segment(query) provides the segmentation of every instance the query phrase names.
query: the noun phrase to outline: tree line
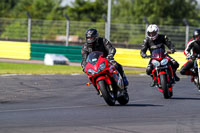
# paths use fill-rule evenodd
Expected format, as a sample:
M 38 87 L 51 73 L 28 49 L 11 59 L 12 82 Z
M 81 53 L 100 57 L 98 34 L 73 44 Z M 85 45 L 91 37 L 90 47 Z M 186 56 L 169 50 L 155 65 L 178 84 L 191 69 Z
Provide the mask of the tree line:
M 182 19 L 187 19 L 190 23 L 190 25 L 199 26 L 200 14 L 199 15 L 200 9 L 198 9 L 198 4 L 196 0 L 112 0 L 112 16 L 111 14 L 112 23 L 119 23 L 140 24 L 144 23 L 144 18 L 145 16 L 149 23 L 153 23 L 167 25 L 167 24 L 174 25 L 184 25 Z M 62 0 L 0 0 L 0 17 L 9 18 L 27 18 L 27 12 L 29 12 L 32 18 L 35 19 L 60 20 L 64 20 L 66 18 L 62 15 L 67 14 L 71 20 L 76 21 L 103 22 L 104 18 L 107 14 L 107 4 L 108 0 L 76 0 L 69 5 L 61 6 Z
M 24 21 L 20 21 L 20 19 L 27 19 L 27 13 L 29 13 L 32 19 L 39 20 L 43 20 L 37 25 L 32 24 L 32 40 L 38 40 L 37 35 L 43 40 L 55 40 L 56 35 L 63 35 L 66 33 L 60 33 L 60 28 L 67 26 L 65 23 L 60 24 L 60 27 L 57 26 L 54 20 L 66 20 L 65 15 L 69 17 L 71 21 L 99 22 L 105 26 L 104 24 L 107 13 L 108 4 L 108 0 L 76 0 L 69 5 L 61 6 L 62 0 L 0 0 L 0 20 L 0 39 L 22 39 L 26 40 L 27 35 L 27 24 L 24 24 Z M 173 35 L 169 36 L 173 42 L 176 40 L 171 37 L 175 34 L 179 35 L 180 41 L 175 44 L 177 48 L 182 48 L 185 38 L 185 24 L 183 20 L 187 20 L 190 26 L 196 27 L 200 27 L 200 17 L 198 5 L 197 0 L 112 0 L 111 24 L 113 22 L 112 29 L 118 34 L 111 34 L 110 37 L 111 41 L 115 43 L 125 44 L 126 46 L 134 44 L 133 46 L 138 45 L 142 42 L 145 36 L 145 25 L 144 17 L 150 23 L 154 23 L 160 25 L 166 25 L 179 26 L 173 29 Z M 102 36 L 104 35 L 104 26 L 93 23 L 87 28 L 97 28 Z M 86 29 L 82 29 L 73 31 L 73 35 L 76 35 L 83 38 Z M 137 29 L 137 24 L 142 24 L 143 28 L 137 30 L 137 35 L 133 32 L 136 27 Z M 3 18 L 16 18 L 16 20 L 7 23 Z M 48 32 L 45 32 L 47 28 L 42 26 L 47 25 L 44 20 L 51 20 L 48 23 Z M 53 36 L 52 32 L 56 32 Z M 121 30 L 124 30 L 122 35 Z

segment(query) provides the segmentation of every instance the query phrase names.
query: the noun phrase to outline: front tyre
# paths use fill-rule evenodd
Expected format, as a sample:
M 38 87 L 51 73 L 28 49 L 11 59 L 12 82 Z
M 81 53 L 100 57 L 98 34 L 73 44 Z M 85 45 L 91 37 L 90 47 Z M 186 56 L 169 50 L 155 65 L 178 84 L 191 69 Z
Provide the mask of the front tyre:
M 110 106 L 114 106 L 115 104 L 115 100 L 116 102 L 114 95 L 114 93 L 110 91 L 108 86 L 105 82 L 104 80 L 99 80 L 101 81 L 98 81 L 99 88 L 106 103 Z
M 163 92 L 163 95 L 165 99 L 167 99 L 171 97 L 172 96 L 169 91 L 167 83 L 167 78 L 166 74 L 161 74 L 160 77 L 160 81 Z

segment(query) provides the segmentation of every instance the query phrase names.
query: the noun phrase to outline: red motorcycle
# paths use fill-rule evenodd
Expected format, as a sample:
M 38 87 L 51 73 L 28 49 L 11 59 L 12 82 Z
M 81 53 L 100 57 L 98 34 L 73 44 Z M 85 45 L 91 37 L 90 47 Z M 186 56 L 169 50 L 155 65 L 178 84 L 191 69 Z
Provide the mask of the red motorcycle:
M 125 91 L 123 91 L 125 89 L 124 86 L 124 82 L 121 75 L 115 67 L 115 65 L 113 65 L 104 57 L 102 52 L 96 51 L 94 51 L 89 54 L 86 61 L 87 62 L 86 66 L 84 70 L 86 74 L 87 74 L 89 79 L 92 83 L 98 92 L 99 95 L 103 97 L 106 103 L 111 106 L 115 105 L 116 100 L 122 105 L 123 105 L 127 104 L 129 100 L 129 96 L 127 92 Z M 122 96 L 121 93 L 122 91 L 124 92 Z M 90 85 L 90 83 L 87 83 L 87 85 Z
M 173 89 L 174 77 L 172 67 L 170 63 L 170 58 L 166 56 L 171 52 L 169 52 L 165 53 L 163 49 L 160 48 L 152 50 L 152 52 L 151 56 L 147 56 L 151 58 L 151 63 L 153 66 L 152 74 L 153 76 L 154 82 L 158 88 L 160 92 L 162 92 L 165 99 L 171 98 L 173 94 Z

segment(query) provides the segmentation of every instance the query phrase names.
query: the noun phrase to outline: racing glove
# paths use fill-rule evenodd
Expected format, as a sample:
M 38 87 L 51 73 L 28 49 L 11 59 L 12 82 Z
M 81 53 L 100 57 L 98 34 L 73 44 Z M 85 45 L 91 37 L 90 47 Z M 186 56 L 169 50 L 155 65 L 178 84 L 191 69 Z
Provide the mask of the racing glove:
M 175 53 L 175 49 L 171 49 L 171 53 L 174 54 Z
M 108 61 L 114 60 L 113 55 L 114 54 L 110 54 L 106 57 Z
M 82 66 L 82 70 L 85 74 L 85 66 Z
M 107 59 L 111 64 L 115 66 L 116 65 L 116 61 L 114 59 L 112 54 L 110 54 L 106 57 Z

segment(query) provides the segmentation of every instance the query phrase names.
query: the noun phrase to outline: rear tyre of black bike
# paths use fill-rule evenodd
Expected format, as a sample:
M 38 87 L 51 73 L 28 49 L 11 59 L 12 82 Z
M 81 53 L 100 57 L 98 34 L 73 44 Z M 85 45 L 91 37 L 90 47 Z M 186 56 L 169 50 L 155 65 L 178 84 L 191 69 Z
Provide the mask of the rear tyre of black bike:
M 127 92 L 124 92 L 124 95 L 119 97 L 118 97 L 117 101 L 121 104 L 119 105 L 126 105 L 129 101 L 129 96 Z

